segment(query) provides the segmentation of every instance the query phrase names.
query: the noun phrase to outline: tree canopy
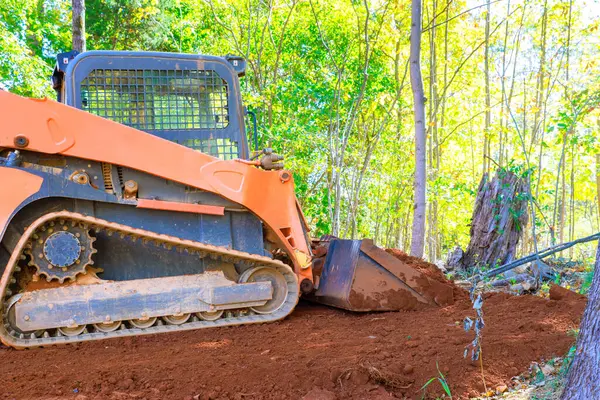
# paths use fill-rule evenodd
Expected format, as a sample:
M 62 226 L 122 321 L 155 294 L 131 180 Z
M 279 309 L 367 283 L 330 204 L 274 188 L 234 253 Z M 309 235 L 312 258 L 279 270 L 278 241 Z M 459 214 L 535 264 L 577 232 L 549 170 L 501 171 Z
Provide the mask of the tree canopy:
M 414 145 L 412 98 L 408 74 L 410 19 L 410 2 L 394 0 L 204 0 L 86 0 L 87 49 L 147 50 L 224 55 L 234 53 L 248 59 L 248 74 L 242 81 L 244 103 L 259 114 L 259 143 L 286 155 L 286 164 L 294 173 L 298 196 L 315 236 L 330 233 L 343 237 L 371 237 L 381 245 L 409 249 L 413 201 Z M 426 100 L 428 202 L 426 254 L 430 260 L 439 259 L 450 248 L 468 242 L 471 211 L 482 174 L 501 168 L 530 178 L 537 242 L 549 244 L 600 231 L 600 112 L 599 3 L 550 0 L 500 0 L 478 3 L 462 0 L 424 0 L 423 7 L 422 61 Z M 71 2 L 63 0 L 4 0 L 0 6 L 0 83 L 10 91 L 30 97 L 54 96 L 49 80 L 56 53 L 71 50 Z M 534 237 L 528 230 L 521 250 L 531 250 Z

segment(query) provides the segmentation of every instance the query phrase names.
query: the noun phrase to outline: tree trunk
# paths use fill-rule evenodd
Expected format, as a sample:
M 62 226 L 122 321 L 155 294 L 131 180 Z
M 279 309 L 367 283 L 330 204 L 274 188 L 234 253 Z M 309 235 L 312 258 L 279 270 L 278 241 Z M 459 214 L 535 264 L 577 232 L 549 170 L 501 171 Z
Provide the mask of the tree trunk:
M 506 73 L 507 66 L 506 63 L 506 51 L 502 51 L 502 56 L 501 96 L 502 101 L 501 104 L 499 137 L 498 141 L 499 145 L 498 156 L 498 164 L 501 168 L 503 165 L 503 155 L 504 147 L 503 149 L 504 131 L 505 127 L 504 122 L 505 97 L 506 91 L 505 87 Z M 503 49 L 507 48 L 509 29 L 509 24 L 510 8 L 511 4 L 510 0 L 508 0 L 507 5 L 507 13 L 505 29 Z M 507 115 L 506 126 L 508 126 L 508 117 Z
M 488 174 L 484 174 L 480 184 L 472 218 L 470 234 L 471 238 L 466 251 L 460 262 L 463 267 L 468 269 L 478 266 L 484 266 L 491 267 L 504 264 L 513 260 L 515 255 L 517 245 L 521 239 L 528 221 L 528 199 L 526 195 L 529 191 L 527 180 L 505 170 L 498 170 L 497 175 L 490 181 Z
M 489 159 L 491 155 L 490 148 L 491 105 L 490 84 L 489 59 L 490 43 L 490 21 L 491 5 L 490 0 L 488 0 L 485 23 L 485 40 L 484 63 L 485 93 L 485 121 L 484 134 L 483 157 L 482 163 L 483 167 L 483 174 L 488 173 L 490 168 L 490 163 Z
M 559 222 L 557 227 L 559 231 L 559 243 L 564 243 L 564 229 L 565 225 L 566 203 L 566 173 L 565 173 L 567 165 L 566 158 L 566 153 L 565 155 L 565 160 L 564 160 L 560 178 L 561 180 L 561 186 L 560 190 L 561 196 L 559 206 Z M 567 133 L 565 132 L 563 139 L 565 142 L 565 147 L 567 140 Z
M 600 342 L 600 272 L 600 241 L 599 243 L 596 255 L 595 271 L 596 271 L 589 293 L 587 305 L 580 326 L 580 331 L 577 342 L 577 348 L 574 359 L 569 371 L 564 391 L 561 398 L 563 400 L 584 400 L 597 398 L 600 391 Z
M 540 65 L 538 73 L 538 81 L 536 85 L 536 100 L 535 98 L 536 110 L 534 113 L 534 119 L 532 129 L 532 134 L 530 148 L 530 152 L 538 138 L 537 135 L 540 129 L 539 129 L 543 121 L 541 121 L 545 89 L 545 76 L 546 72 L 545 68 L 546 58 L 547 32 L 547 23 L 548 17 L 547 0 L 545 0 L 543 9 L 541 26 Z
M 597 204 L 598 210 L 597 210 L 599 217 L 599 222 L 600 220 L 600 153 L 596 154 L 596 178 Z M 600 121 L 599 124 L 600 126 Z
M 558 166 L 558 170 L 556 175 L 555 190 L 554 209 L 553 213 L 551 237 L 552 244 L 555 244 L 556 238 L 556 233 L 562 234 L 562 228 L 557 225 L 563 223 L 562 218 L 563 210 L 562 205 L 564 205 L 564 189 L 561 195 L 560 186 L 561 177 L 564 178 L 564 174 L 567 140 L 567 134 L 566 130 L 563 134 L 561 155 Z M 560 198 L 563 201 L 559 201 L 559 194 Z M 562 241 L 562 237 L 558 239 Z
M 438 143 L 438 124 L 437 111 L 439 107 L 437 89 L 437 51 L 436 44 L 437 0 L 432 0 L 432 18 L 430 22 L 429 66 L 429 107 L 428 121 L 430 121 L 426 132 L 426 136 L 429 141 L 428 155 L 429 175 L 428 180 L 434 182 L 437 178 L 438 168 L 438 159 L 437 155 Z M 437 193 L 430 194 L 430 199 L 427 216 L 427 227 L 426 234 L 428 252 L 427 250 L 428 259 L 433 262 L 439 257 L 436 252 L 438 239 L 437 238 Z
M 575 199 L 574 195 L 575 191 L 575 158 L 576 160 L 575 144 L 572 144 L 571 156 L 570 191 L 569 214 L 569 241 L 573 241 L 575 238 Z M 569 248 L 569 257 L 572 258 L 573 256 L 573 248 Z
M 72 49 L 77 51 L 81 53 L 86 51 L 85 24 L 85 0 L 72 0 Z
M 422 5 L 421 0 L 412 0 L 411 28 L 410 47 L 410 77 L 414 103 L 415 139 L 414 213 L 412 228 L 411 255 L 417 257 L 423 257 L 425 234 L 426 192 L 426 146 L 425 123 L 425 102 L 423 82 L 421 72 L 420 57 L 421 35 L 421 11 Z

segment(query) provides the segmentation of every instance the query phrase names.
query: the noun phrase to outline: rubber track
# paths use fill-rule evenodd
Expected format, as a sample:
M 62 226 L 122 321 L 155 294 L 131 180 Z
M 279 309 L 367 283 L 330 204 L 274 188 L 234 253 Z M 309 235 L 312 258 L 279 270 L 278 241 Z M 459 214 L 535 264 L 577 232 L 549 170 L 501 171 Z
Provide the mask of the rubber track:
M 217 327 L 278 321 L 290 314 L 297 304 L 299 296 L 298 278 L 291 268 L 281 261 L 262 256 L 160 234 L 68 211 L 61 211 L 47 214 L 39 218 L 26 229 L 13 252 L 0 281 L 0 313 L 3 317 L 0 326 L 0 341 L 6 345 L 19 349 L 82 342 L 120 337 L 125 337 Z M 151 241 L 168 249 L 175 248 L 192 253 L 196 252 L 201 257 L 206 256 L 232 263 L 242 262 L 251 266 L 269 266 L 284 274 L 288 287 L 288 295 L 282 307 L 270 314 L 255 314 L 249 310 L 250 315 L 228 316 L 227 310 L 223 317 L 215 321 L 191 320 L 181 325 L 157 325 L 147 328 L 127 328 L 124 320 L 120 329 L 112 332 L 88 332 L 87 327 L 83 334 L 72 337 L 62 336 L 40 337 L 28 337 L 23 334 L 16 336 L 9 334 L 10 325 L 7 319 L 7 291 L 18 263 L 22 258 L 32 236 L 37 229 L 50 222 L 61 220 L 87 224 L 91 230 L 105 231 L 110 235 L 117 233 L 123 238 L 127 236 L 134 240 Z

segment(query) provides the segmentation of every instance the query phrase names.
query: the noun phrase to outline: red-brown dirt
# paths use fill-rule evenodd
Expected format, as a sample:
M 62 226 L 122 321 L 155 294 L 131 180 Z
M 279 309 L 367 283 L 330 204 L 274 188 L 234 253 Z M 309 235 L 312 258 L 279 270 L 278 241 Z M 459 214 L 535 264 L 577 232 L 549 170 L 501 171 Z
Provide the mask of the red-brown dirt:
M 438 375 L 436 363 L 449 382 L 454 398 L 463 399 L 484 391 L 479 363 L 463 358 L 463 349 L 473 338 L 473 333 L 464 333 L 461 322 L 465 316 L 475 316 L 465 293 L 455 288 L 455 304 L 446 307 L 407 312 L 357 314 L 305 303 L 301 303 L 293 314 L 285 320 L 271 324 L 220 328 L 183 333 L 111 340 L 75 345 L 20 351 L 0 348 L 0 399 L 78 398 L 89 399 L 301 399 L 307 400 L 419 398 L 425 393 L 420 389 L 428 379 Z M 575 340 L 567 331 L 577 327 L 585 306 L 586 298 L 576 295 L 553 296 L 556 300 L 527 296 L 516 297 L 497 293 L 485 295 L 484 308 L 486 326 L 483 332 L 483 368 L 488 389 L 509 383 L 511 377 L 526 370 L 531 361 L 565 354 Z M 440 384 L 433 383 L 427 388 L 426 399 L 441 393 Z M 425 263 L 408 258 L 417 268 L 431 268 Z
M 409 255 L 403 251 L 398 249 L 386 249 L 386 252 L 396 257 L 397 259 L 431 278 L 442 283 L 447 284 L 449 283 L 444 276 L 441 270 L 431 263 L 427 262 L 423 260 Z

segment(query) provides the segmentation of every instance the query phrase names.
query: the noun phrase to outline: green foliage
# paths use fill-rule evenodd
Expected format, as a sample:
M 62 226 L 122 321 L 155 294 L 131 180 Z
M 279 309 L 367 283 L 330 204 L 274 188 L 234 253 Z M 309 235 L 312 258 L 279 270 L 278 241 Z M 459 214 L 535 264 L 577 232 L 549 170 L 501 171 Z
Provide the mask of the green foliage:
M 179 9 L 176 0 L 86 0 L 86 23 L 87 39 L 92 49 L 121 50 L 146 50 L 150 49 L 158 51 L 178 51 L 180 43 L 175 35 L 174 26 L 177 13 Z
M 245 105 L 258 113 L 260 147 L 270 146 L 286 156 L 286 166 L 293 171 L 298 197 L 315 236 L 334 232 L 343 237 L 373 237 L 381 246 L 408 247 L 413 208 L 414 126 L 408 67 L 410 16 L 409 3 L 393 1 L 357 1 L 308 0 L 239 1 L 233 0 L 86 0 L 87 49 L 147 50 L 224 55 L 232 52 L 248 59 L 248 72 L 240 83 Z M 526 4 L 512 4 L 509 17 L 504 2 L 491 3 L 490 72 L 491 118 L 489 155 L 503 170 L 532 181 L 533 200 L 538 208 L 536 224 L 540 236 L 560 230 L 546 222 L 562 201 L 563 185 L 555 188 L 559 162 L 565 175 L 565 202 L 573 193 L 572 208 L 566 207 L 565 225 L 574 226 L 571 235 L 580 236 L 599 230 L 597 215 L 594 158 L 600 147 L 597 123 L 600 94 L 600 67 L 594 19 L 585 5 L 574 2 L 567 80 L 565 31 L 568 21 L 564 2 L 535 0 Z M 472 5 L 464 0 L 443 4 L 424 1 L 422 62 L 427 101 L 428 157 L 428 253 L 438 259 L 452 247 L 468 243 L 472 207 L 482 173 L 485 112 L 483 7 L 464 13 Z M 70 0 L 6 0 L 0 3 L 0 84 L 15 93 L 31 97 L 54 96 L 49 81 L 56 53 L 70 49 Z M 540 32 L 544 3 L 548 8 L 546 57 L 542 66 Z M 541 83 L 545 89 L 542 104 L 536 98 Z M 519 193 L 513 201 L 523 201 L 529 193 Z M 516 210 L 509 215 L 517 222 L 521 216 Z
M 0 83 L 8 89 L 19 94 L 32 97 L 52 96 L 53 92 L 50 86 L 49 78 L 54 66 L 56 53 L 69 49 L 70 35 L 70 15 L 65 1 L 55 0 L 39 1 L 27 0 L 7 0 L 0 3 Z
M 511 173 L 522 179 L 526 179 L 534 173 L 536 167 L 529 167 L 524 163 L 519 162 L 514 159 L 509 159 L 507 165 L 503 166 L 498 169 L 498 177 L 503 178 L 509 173 Z
M 564 377 L 565 376 L 566 376 L 572 364 L 572 362 L 575 356 L 576 350 L 576 345 L 573 345 L 569 350 L 567 355 L 566 355 L 560 370 L 560 375 Z
M 445 377 L 441 371 L 440 371 L 438 363 L 436 361 L 436 367 L 438 372 L 438 376 L 430 378 L 423 386 L 420 391 L 425 391 L 426 388 L 431 384 L 436 381 L 438 381 L 443 389 L 446 396 L 450 399 L 452 399 L 452 395 L 447 381 Z M 424 392 L 423 397 L 424 399 L 425 394 Z
M 583 281 L 580 289 L 580 293 L 582 294 L 586 294 L 590 291 L 589 290 L 591 287 L 594 275 L 594 271 L 588 271 L 583 274 Z
M 545 282 L 541 284 L 539 292 L 540 293 L 544 295 L 548 295 L 550 290 L 550 284 L 549 282 Z

